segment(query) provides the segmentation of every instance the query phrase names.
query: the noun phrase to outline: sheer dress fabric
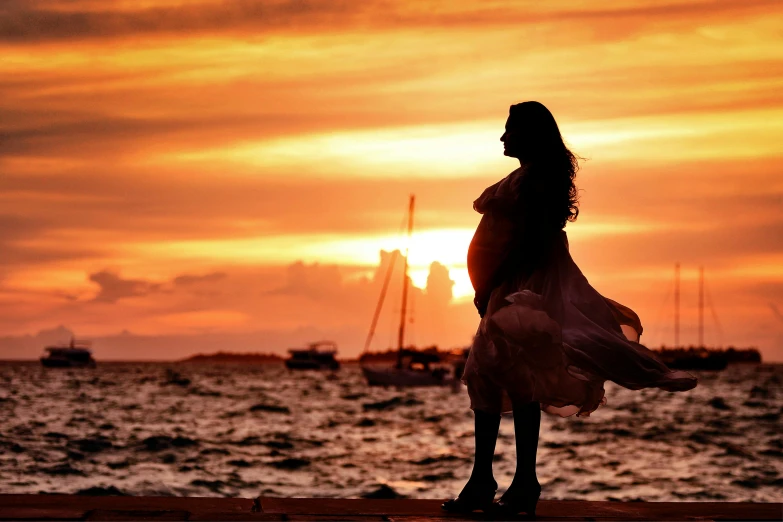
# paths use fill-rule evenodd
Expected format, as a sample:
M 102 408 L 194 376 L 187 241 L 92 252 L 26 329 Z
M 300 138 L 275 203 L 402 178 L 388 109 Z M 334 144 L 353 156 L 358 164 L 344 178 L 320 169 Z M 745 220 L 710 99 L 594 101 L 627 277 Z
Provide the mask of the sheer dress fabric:
M 542 411 L 561 416 L 587 416 L 605 403 L 604 382 L 608 380 L 633 390 L 655 387 L 670 391 L 684 391 L 696 387 L 697 379 L 689 373 L 671 370 L 651 351 L 639 343 L 642 327 L 639 317 L 631 309 L 603 296 L 591 286 L 570 255 L 566 231 L 548 226 L 524 208 L 536 206 L 535 201 L 548 202 L 535 193 L 535 184 L 525 183 L 525 171 L 520 168 L 487 189 L 474 203 L 474 209 L 483 215 L 470 246 L 468 256 L 468 270 L 476 292 L 476 303 L 480 310 L 486 307 L 470 349 L 462 378 L 468 389 L 472 409 L 498 413 L 511 412 L 513 403 L 540 402 Z

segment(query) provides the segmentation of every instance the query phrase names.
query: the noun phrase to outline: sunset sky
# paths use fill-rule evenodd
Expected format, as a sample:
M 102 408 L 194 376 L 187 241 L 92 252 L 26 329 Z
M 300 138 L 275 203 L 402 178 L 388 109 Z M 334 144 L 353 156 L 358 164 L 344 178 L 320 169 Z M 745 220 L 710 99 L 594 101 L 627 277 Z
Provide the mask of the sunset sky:
M 358 355 L 367 333 L 382 279 L 381 252 L 405 246 L 400 233 L 409 194 L 416 194 L 415 232 L 410 254 L 414 292 L 410 341 L 449 348 L 467 345 L 478 324 L 464 258 L 479 216 L 470 205 L 483 190 L 519 165 L 503 155 L 500 137 L 510 103 L 537 99 L 552 110 L 571 149 L 585 159 L 576 181 L 581 190 L 580 219 L 567 227 L 573 257 L 595 288 L 640 313 L 647 345 L 673 344 L 673 265 L 682 263 L 682 344 L 696 343 L 698 266 L 704 266 L 710 307 L 705 313 L 705 341 L 711 345 L 759 346 L 766 360 L 783 361 L 783 11 L 781 1 L 409 1 L 344 1 L 5 0 L 0 11 L 0 357 L 33 358 L 67 328 L 80 337 L 94 338 L 97 359 L 171 359 L 199 351 L 276 351 L 321 338 L 336 339 L 343 357 Z M 400 277 L 395 277 L 373 349 L 387 349 L 400 301 Z

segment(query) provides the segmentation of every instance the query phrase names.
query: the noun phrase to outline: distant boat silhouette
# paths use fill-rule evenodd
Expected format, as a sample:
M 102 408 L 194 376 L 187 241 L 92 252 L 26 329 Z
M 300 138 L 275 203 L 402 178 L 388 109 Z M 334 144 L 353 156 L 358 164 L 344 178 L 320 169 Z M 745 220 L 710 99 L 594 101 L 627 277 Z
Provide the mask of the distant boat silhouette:
M 335 358 L 337 351 L 337 344 L 331 341 L 319 341 L 310 344 L 305 348 L 297 348 L 289 349 L 290 356 L 285 362 L 286 367 L 293 370 L 339 370 L 340 364 Z
M 414 346 L 404 347 L 405 322 L 409 280 L 408 275 L 408 247 L 404 259 L 402 302 L 400 322 L 399 326 L 396 363 L 392 366 L 373 365 L 368 363 L 373 359 L 368 352 L 381 310 L 396 257 L 397 251 L 392 259 L 386 275 L 362 356 L 359 360 L 364 377 L 370 386 L 435 386 L 454 385 L 459 383 L 456 367 L 448 362 L 436 349 L 418 350 Z M 408 244 L 412 235 L 415 197 L 411 195 L 409 200 L 408 221 Z
M 680 264 L 676 262 L 675 267 L 674 296 L 674 347 L 668 348 L 664 346 L 655 351 L 664 363 L 671 369 L 717 371 L 723 370 L 731 363 L 761 363 L 761 353 L 755 348 L 737 349 L 731 346 L 727 350 L 705 347 L 703 342 L 704 332 L 704 272 L 703 267 L 699 267 L 698 329 L 698 345 L 686 348 L 679 345 L 680 323 Z M 717 315 L 710 301 L 710 306 L 713 316 L 718 326 Z
M 673 369 L 688 370 L 708 370 L 717 371 L 725 369 L 730 363 L 753 363 L 757 364 L 762 362 L 761 353 L 755 348 L 738 349 L 731 346 L 726 350 L 696 346 L 670 348 L 662 347 L 655 351 L 666 365 Z
M 96 367 L 96 362 L 93 358 L 90 348 L 90 343 L 86 341 L 77 341 L 73 337 L 68 345 L 59 345 L 46 347 L 45 350 L 49 354 L 40 358 L 42 366 L 56 368 L 66 368 L 87 367 L 92 368 Z

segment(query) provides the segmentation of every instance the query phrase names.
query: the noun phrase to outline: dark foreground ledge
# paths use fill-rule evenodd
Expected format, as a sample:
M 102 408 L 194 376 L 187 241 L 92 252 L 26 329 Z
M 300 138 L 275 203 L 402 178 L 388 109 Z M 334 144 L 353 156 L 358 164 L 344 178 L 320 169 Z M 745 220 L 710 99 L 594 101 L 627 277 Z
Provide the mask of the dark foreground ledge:
M 434 520 L 487 520 L 480 513 L 472 517 L 451 516 L 440 509 L 441 500 L 409 500 L 405 499 L 383 500 L 350 499 L 288 498 L 261 497 L 256 499 L 187 497 L 95 497 L 64 495 L 0 495 L 0 520 L 237 520 L 283 521 L 342 520 L 395 521 Z M 677 502 L 603 502 L 542 500 L 539 504 L 539 520 L 591 520 L 596 521 L 647 520 L 783 520 L 783 503 Z

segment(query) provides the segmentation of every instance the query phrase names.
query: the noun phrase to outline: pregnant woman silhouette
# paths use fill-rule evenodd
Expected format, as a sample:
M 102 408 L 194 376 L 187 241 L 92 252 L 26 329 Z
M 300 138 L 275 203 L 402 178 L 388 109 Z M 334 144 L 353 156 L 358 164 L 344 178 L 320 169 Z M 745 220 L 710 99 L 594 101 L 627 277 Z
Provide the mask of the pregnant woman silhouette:
M 474 302 L 481 317 L 463 374 L 475 416 L 475 458 L 471 476 L 459 496 L 442 504 L 445 510 L 453 512 L 490 511 L 499 517 L 526 513 L 533 516 L 541 490 L 536 474 L 536 457 L 541 411 L 561 416 L 587 416 L 605 402 L 603 383 L 608 380 L 633 390 L 655 387 L 670 391 L 684 391 L 696 387 L 697 379 L 687 372 L 671 370 L 638 341 L 643 329 L 637 315 L 630 309 L 597 293 L 570 257 L 564 226 L 578 216 L 577 195 L 574 179 L 578 166 L 577 159 L 566 147 L 552 113 L 540 103 L 531 101 L 511 106 L 503 135 L 504 155 L 519 159 L 520 167 L 485 190 L 472 206 L 482 217 L 468 251 L 468 270 L 475 292 Z M 501 413 L 513 412 L 517 461 L 514 480 L 500 499 L 493 503 L 497 485 L 493 477 L 492 464 Z

